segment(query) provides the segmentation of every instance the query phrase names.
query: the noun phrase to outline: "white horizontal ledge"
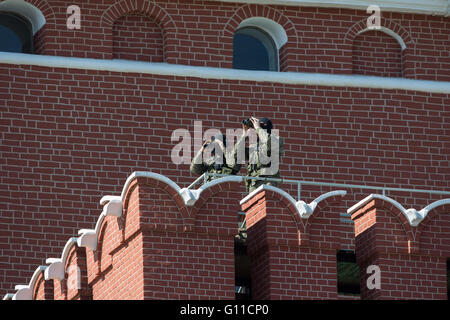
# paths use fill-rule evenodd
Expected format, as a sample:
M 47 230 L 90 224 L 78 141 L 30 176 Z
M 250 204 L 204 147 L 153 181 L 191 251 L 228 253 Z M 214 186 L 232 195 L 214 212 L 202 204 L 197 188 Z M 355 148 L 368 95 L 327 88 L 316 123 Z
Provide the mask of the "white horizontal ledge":
M 380 11 L 414 13 L 449 16 L 449 9 L 448 0 L 373 0 L 369 1 L 365 0 L 213 0 L 211 1 L 222 2 L 247 3 L 256 4 L 274 5 L 297 6 L 335 8 L 342 8 L 366 10 L 369 5 L 377 5 L 382 9 Z
M 416 80 L 411 79 L 353 75 L 342 75 L 318 73 L 290 72 L 256 71 L 181 65 L 162 63 L 143 62 L 139 61 L 95 59 L 85 58 L 50 56 L 19 53 L 0 52 L 0 63 L 16 65 L 29 65 L 58 68 L 106 71 L 185 77 L 196 78 L 264 82 L 300 85 L 324 86 L 329 87 L 345 87 L 406 90 L 450 94 L 450 82 L 442 81 Z

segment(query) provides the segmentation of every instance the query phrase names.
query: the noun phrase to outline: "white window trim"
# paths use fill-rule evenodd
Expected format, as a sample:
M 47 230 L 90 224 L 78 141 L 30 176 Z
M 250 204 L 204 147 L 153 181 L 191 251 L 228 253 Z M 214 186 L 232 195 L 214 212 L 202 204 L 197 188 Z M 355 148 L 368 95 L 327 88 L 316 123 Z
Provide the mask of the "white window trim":
M 245 27 L 256 27 L 261 29 L 271 36 L 274 41 L 276 45 L 278 50 L 283 47 L 283 45 L 287 43 L 288 39 L 287 35 L 284 29 L 281 25 L 274 21 L 270 19 L 262 17 L 253 17 L 243 20 L 239 25 L 237 29 L 238 30 Z
M 273 40 L 277 48 L 277 57 L 276 55 L 277 63 L 277 71 L 280 71 L 280 49 L 287 43 L 288 39 L 286 32 L 282 26 L 276 22 L 270 19 L 263 17 L 252 17 L 245 20 L 241 22 L 236 30 L 247 27 L 254 27 L 259 28 L 266 32 Z
M 45 17 L 39 9 L 23 0 L 6 0 L 1 2 L 0 3 L 0 11 L 15 13 L 20 15 L 28 19 L 32 26 L 32 30 L 34 36 L 38 31 L 45 25 L 46 21 Z

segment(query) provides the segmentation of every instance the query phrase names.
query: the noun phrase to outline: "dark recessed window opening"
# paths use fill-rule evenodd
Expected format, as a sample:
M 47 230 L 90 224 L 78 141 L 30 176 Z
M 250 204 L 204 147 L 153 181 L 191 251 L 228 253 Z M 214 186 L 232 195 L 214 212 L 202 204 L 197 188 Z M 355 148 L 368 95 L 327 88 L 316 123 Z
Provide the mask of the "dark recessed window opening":
M 31 53 L 33 52 L 33 37 L 32 26 L 30 22 L 25 18 L 21 16 L 14 13 L 6 12 L 0 12 L 0 51 L 8 52 Z
M 352 251 L 344 250 L 340 250 L 337 254 L 337 265 L 338 287 L 338 295 L 360 295 L 360 271 L 359 267 L 356 263 L 356 254 Z
M 235 241 L 235 294 L 236 300 L 251 300 L 251 272 L 250 259 L 247 253 L 247 248 L 246 241 L 241 239 L 236 238 Z
M 251 262 L 247 252 L 247 235 L 245 221 L 245 213 L 241 212 L 239 214 L 240 220 L 238 223 L 239 231 L 235 238 L 234 250 L 235 256 L 235 296 L 236 300 L 252 300 L 251 287 Z
M 235 32 L 233 43 L 233 68 L 236 69 L 255 70 L 278 71 L 278 50 L 274 41 L 271 36 L 261 29 L 256 27 L 244 27 Z

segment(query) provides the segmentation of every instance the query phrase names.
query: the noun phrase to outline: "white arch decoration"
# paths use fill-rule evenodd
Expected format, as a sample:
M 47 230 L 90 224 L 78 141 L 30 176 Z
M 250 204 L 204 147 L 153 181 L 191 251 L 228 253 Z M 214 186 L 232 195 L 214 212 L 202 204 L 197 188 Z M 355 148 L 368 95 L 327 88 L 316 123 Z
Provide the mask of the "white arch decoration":
M 276 22 L 270 19 L 263 17 L 252 17 L 245 20 L 241 22 L 236 30 L 246 27 L 257 27 L 263 30 L 271 36 L 274 41 L 276 45 L 278 50 L 284 46 L 287 43 L 288 39 L 286 32 L 282 26 Z
M 406 45 L 404 41 L 401 37 L 401 36 L 396 33 L 390 29 L 386 28 L 387 27 L 379 26 L 381 27 L 373 28 L 367 28 L 360 31 L 355 35 L 357 36 L 368 31 L 374 31 L 372 30 L 379 31 L 380 31 L 394 38 L 399 44 L 402 50 L 402 51 L 406 49 Z
M 76 244 L 81 247 L 88 247 L 94 250 L 96 249 L 99 230 L 105 216 L 113 216 L 120 217 L 122 214 L 122 202 L 130 184 L 135 179 L 139 177 L 150 177 L 166 183 L 181 195 L 186 205 L 192 206 L 199 198 L 201 193 L 205 190 L 217 184 L 225 182 L 241 182 L 244 178 L 240 176 L 231 176 L 213 180 L 196 190 L 190 190 L 186 188 L 181 189 L 177 184 L 170 179 L 162 175 L 150 172 L 135 172 L 129 176 L 124 186 L 121 196 L 103 196 L 100 202 L 104 207 L 94 230 L 84 229 L 79 231 L 80 237 L 75 237 L 69 238 L 62 252 L 61 258 L 50 258 L 46 260 L 49 266 L 38 266 L 32 276 L 28 285 L 15 285 L 16 293 L 6 293 L 2 300 L 32 300 L 36 284 L 41 273 L 44 272 L 45 280 L 54 279 L 62 280 L 65 276 L 65 266 L 70 249 Z M 428 213 L 437 207 L 450 204 L 450 198 L 439 200 L 428 205 L 419 211 L 413 208 L 406 209 L 398 202 L 388 197 L 377 194 L 371 194 L 347 210 L 347 213 L 351 214 L 374 199 L 381 199 L 390 203 L 400 210 L 404 214 L 408 221 L 413 226 L 418 226 Z M 239 202 L 241 205 L 245 203 L 262 190 L 269 190 L 278 193 L 294 205 L 299 215 L 303 219 L 307 219 L 312 215 L 320 202 L 330 197 L 337 196 L 344 196 L 348 193 L 343 190 L 332 191 L 321 195 L 308 204 L 303 201 L 297 201 L 284 191 L 276 187 L 266 185 L 262 185 Z
M 419 211 L 413 208 L 406 209 L 398 202 L 393 199 L 383 195 L 375 194 L 371 194 L 347 210 L 347 214 L 351 214 L 368 203 L 374 199 L 380 199 L 392 204 L 406 217 L 410 225 L 415 227 L 419 225 L 425 218 L 430 211 L 439 206 L 447 204 L 450 204 L 450 198 L 439 200 L 432 203 L 428 205 Z
M 121 197 L 117 196 L 104 196 L 100 201 L 101 204 L 104 205 L 103 209 L 97 221 L 96 225 L 94 229 L 82 229 L 78 231 L 79 236 L 76 240 L 78 247 L 85 247 L 89 248 L 94 251 L 97 249 L 98 238 L 100 234 L 100 229 L 104 219 L 107 216 L 113 216 L 120 217 L 122 214 L 122 202 Z
M 7 0 L 0 2 L 0 11 L 10 12 L 18 14 L 26 18 L 31 22 L 33 35 L 38 31 L 45 25 L 46 21 L 45 17 L 39 9 L 31 4 L 28 3 L 23 0 Z
M 321 195 L 308 204 L 301 200 L 297 201 L 290 195 L 286 192 L 276 187 L 268 185 L 262 185 L 256 189 L 243 199 L 240 202 L 241 205 L 249 201 L 256 194 L 263 190 L 269 190 L 275 192 L 279 194 L 288 200 L 293 204 L 297 211 L 297 212 L 302 219 L 308 219 L 314 212 L 319 202 L 323 201 L 327 198 L 335 196 L 344 196 L 348 193 L 343 190 L 338 190 L 329 192 Z
M 44 274 L 45 276 L 45 280 L 55 279 L 60 281 L 65 278 L 65 266 L 70 249 L 77 243 L 77 237 L 72 237 L 67 240 L 62 253 L 61 258 L 47 258 L 46 263 L 50 264 L 46 270 Z
M 16 285 L 15 288 L 17 290 L 15 294 L 11 295 L 11 294 L 8 295 L 11 300 L 32 300 L 33 298 L 33 294 L 37 280 L 40 274 L 46 270 L 48 268 L 45 266 L 39 266 L 34 272 L 28 285 Z M 4 299 L 6 300 L 6 295 Z
M 232 182 L 241 182 L 243 178 L 240 176 L 232 176 L 215 179 L 203 185 L 199 188 L 195 190 L 191 190 L 187 188 L 181 188 L 172 180 L 162 175 L 153 172 L 137 171 L 131 174 L 127 179 L 122 190 L 121 196 L 105 196 L 99 201 L 104 207 L 97 221 L 95 229 L 82 229 L 78 231 L 77 245 L 80 247 L 87 247 L 94 251 L 97 249 L 98 240 L 100 233 L 100 229 L 103 221 L 106 216 L 110 216 L 121 217 L 123 212 L 123 205 L 127 191 L 132 181 L 140 177 L 148 177 L 162 182 L 166 184 L 176 191 L 182 198 L 186 206 L 193 206 L 200 196 L 203 191 L 219 183 Z

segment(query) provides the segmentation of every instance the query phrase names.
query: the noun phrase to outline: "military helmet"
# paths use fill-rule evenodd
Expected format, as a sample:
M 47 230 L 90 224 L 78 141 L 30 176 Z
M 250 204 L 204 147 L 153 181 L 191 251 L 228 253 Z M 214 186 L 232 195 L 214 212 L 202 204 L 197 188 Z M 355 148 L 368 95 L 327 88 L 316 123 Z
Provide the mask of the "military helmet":
M 270 134 L 273 127 L 272 121 L 268 118 L 263 117 L 258 120 L 261 128 L 267 130 L 268 133 Z

